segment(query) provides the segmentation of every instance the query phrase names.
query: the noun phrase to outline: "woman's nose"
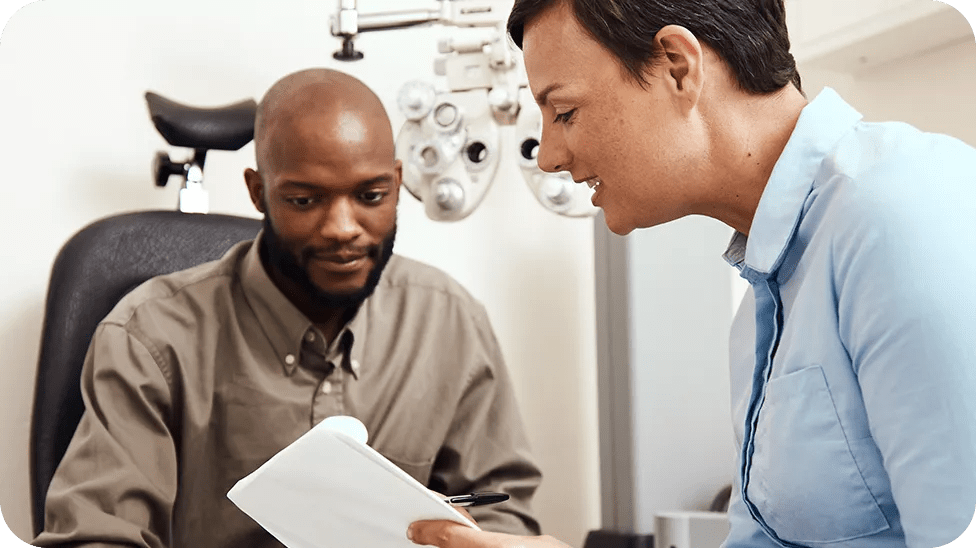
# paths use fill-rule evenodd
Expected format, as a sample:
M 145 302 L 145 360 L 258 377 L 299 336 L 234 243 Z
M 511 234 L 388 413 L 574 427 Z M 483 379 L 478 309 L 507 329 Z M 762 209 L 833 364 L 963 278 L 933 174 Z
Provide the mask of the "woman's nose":
M 537 160 L 540 169 L 547 172 L 557 172 L 567 170 L 572 160 L 572 155 L 567 146 L 563 138 L 562 131 L 557 128 L 553 128 L 547 129 L 544 125 L 538 151 Z

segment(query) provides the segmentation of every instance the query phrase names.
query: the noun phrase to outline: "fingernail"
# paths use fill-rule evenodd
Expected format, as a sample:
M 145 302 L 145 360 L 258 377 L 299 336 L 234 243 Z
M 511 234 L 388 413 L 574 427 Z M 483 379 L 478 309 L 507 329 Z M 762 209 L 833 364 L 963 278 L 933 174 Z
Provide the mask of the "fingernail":
M 413 541 L 413 526 L 409 526 L 407 531 L 406 534 L 407 538 L 412 541 Z

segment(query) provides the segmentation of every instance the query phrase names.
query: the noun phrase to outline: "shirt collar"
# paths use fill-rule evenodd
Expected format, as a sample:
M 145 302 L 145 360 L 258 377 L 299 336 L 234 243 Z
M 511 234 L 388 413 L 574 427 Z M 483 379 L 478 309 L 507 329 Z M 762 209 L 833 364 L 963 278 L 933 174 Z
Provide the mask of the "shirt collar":
M 322 334 L 306 316 L 280 291 L 267 274 L 260 257 L 260 244 L 264 233 L 262 229 L 243 260 L 242 286 L 244 293 L 272 347 L 286 375 L 292 375 L 299 365 L 302 347 L 316 352 L 330 360 L 338 353 L 348 353 L 349 358 L 341 360 L 342 366 L 349 369 L 358 380 L 361 368 L 362 349 L 365 331 L 365 315 L 361 312 L 367 303 L 362 304 L 352 320 L 343 327 L 329 348 L 325 348 Z
M 781 263 L 801 217 L 803 206 L 813 187 L 816 176 L 826 156 L 832 152 L 842 137 L 852 130 L 863 117 L 828 86 L 804 108 L 783 152 L 777 161 L 759 202 L 748 237 L 738 232 L 734 235 L 724 256 L 727 261 L 741 270 L 745 267 L 761 275 L 767 276 L 775 271 Z

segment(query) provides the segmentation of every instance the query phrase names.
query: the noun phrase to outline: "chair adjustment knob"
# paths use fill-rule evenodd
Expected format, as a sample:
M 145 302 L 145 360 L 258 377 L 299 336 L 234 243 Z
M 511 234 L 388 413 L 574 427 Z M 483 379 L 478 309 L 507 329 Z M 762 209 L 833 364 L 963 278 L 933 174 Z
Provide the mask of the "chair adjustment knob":
M 186 166 L 181 163 L 173 162 L 166 152 L 160 151 L 156 153 L 152 166 L 153 177 L 157 187 L 165 187 L 170 176 L 175 175 L 185 175 L 187 172 Z

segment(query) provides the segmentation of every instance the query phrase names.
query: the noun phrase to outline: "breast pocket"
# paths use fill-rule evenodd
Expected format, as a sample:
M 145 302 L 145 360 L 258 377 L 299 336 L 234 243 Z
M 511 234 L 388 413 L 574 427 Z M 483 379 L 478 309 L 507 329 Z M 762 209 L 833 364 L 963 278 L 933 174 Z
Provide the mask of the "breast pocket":
M 239 479 L 252 472 L 277 453 L 295 441 L 311 428 L 308 408 L 277 396 L 274 392 L 263 391 L 256 388 L 246 379 L 233 379 L 224 383 L 215 393 L 211 413 L 208 440 L 213 446 L 213 451 L 224 464 L 222 471 L 230 477 Z
M 406 454 L 393 448 L 374 447 L 374 449 L 402 470 L 422 484 L 426 486 L 428 485 L 434 461 L 434 456 L 427 457 L 423 455 L 415 455 L 411 457 L 402 456 Z
M 870 535 L 888 529 L 889 525 L 874 497 L 868 488 L 849 447 L 821 367 L 813 366 L 769 381 L 757 428 L 747 495 L 769 528 L 782 540 L 794 543 L 821 543 L 840 542 Z

